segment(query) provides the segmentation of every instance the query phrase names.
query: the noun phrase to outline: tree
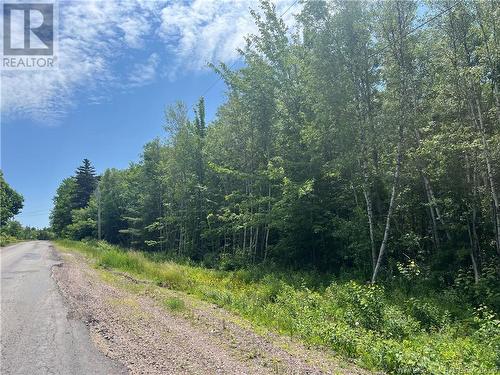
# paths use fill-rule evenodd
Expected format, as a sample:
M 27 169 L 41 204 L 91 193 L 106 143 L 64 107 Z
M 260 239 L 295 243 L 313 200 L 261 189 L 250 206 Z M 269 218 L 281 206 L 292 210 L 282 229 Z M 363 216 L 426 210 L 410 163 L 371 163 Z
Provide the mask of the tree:
M 72 223 L 72 210 L 76 208 L 74 201 L 74 198 L 77 186 L 76 181 L 74 177 L 70 177 L 63 180 L 59 186 L 53 199 L 53 203 L 54 205 L 50 215 L 50 221 L 51 227 L 55 234 L 59 236 L 62 236 L 66 227 Z
M 102 222 L 102 231 L 103 239 L 111 243 L 127 244 L 125 237 L 120 231 L 127 228 L 127 223 L 124 218 L 127 204 L 126 199 L 126 194 L 130 189 L 126 182 L 126 172 L 118 170 L 114 169 L 107 169 L 101 177 L 99 183 L 101 198 Z
M 83 208 L 76 208 L 71 211 L 71 223 L 64 230 L 64 234 L 69 237 L 76 240 L 97 238 L 97 204 L 96 197 L 92 196 L 87 206 Z
M 23 207 L 23 197 L 11 187 L 5 180 L 2 172 L 0 169 L 0 226 L 6 225 L 8 221 L 20 212 Z
M 81 166 L 78 167 L 75 173 L 75 181 L 76 185 L 74 193 L 73 202 L 73 208 L 85 208 L 89 202 L 90 198 L 94 192 L 97 185 L 98 179 L 96 176 L 95 168 L 91 164 L 91 163 L 88 159 L 84 159 Z
M 190 112 L 182 102 L 166 108 L 165 135 L 145 144 L 140 160 L 123 170 L 107 169 L 100 181 L 103 237 L 109 242 L 189 258 L 215 266 L 232 268 L 269 261 L 285 267 L 312 268 L 331 273 L 353 273 L 374 283 L 401 274 L 405 263 L 418 264 L 437 285 L 450 284 L 467 269 L 478 284 L 498 260 L 500 224 L 498 201 L 500 150 L 498 90 L 498 7 L 491 1 L 432 2 L 392 0 L 377 2 L 330 0 L 307 1 L 297 16 L 298 28 L 289 30 L 270 1 L 264 0 L 253 13 L 257 31 L 246 38 L 246 45 L 239 51 L 244 64 L 234 71 L 222 63 L 215 68 L 227 85 L 227 100 L 220 106 L 213 121 L 207 122 L 203 97 Z M 56 194 L 51 219 L 55 232 L 79 238 L 95 236 L 95 202 L 92 195 L 98 180 L 89 162 L 84 160 L 75 177 L 63 181 Z
M 397 122 L 397 136 L 393 178 L 383 237 L 371 279 L 372 283 L 375 282 L 384 257 L 389 237 L 392 218 L 399 192 L 400 177 L 405 143 L 405 135 L 414 118 L 411 113 L 411 85 L 410 78 L 413 73 L 413 47 L 410 41 L 415 37 L 411 34 L 417 10 L 416 3 L 412 1 L 396 0 L 397 1 L 382 3 L 381 24 L 382 29 L 381 36 L 388 45 L 390 52 L 387 56 L 387 81 L 389 98 L 395 100 L 395 111 L 391 112 L 392 121 Z

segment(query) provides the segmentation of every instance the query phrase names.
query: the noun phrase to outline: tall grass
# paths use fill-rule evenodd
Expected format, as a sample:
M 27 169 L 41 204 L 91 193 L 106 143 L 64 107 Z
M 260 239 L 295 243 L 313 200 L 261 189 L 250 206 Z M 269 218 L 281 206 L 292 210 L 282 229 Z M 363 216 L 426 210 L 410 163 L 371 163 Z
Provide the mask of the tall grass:
M 149 255 L 139 252 L 127 251 L 105 243 L 86 243 L 62 240 L 57 242 L 59 247 L 77 250 L 94 259 L 98 266 L 126 272 L 139 278 L 150 280 L 161 286 L 190 293 L 203 300 L 209 301 L 239 314 L 255 324 L 283 334 L 294 336 L 308 343 L 327 347 L 369 369 L 377 369 L 397 374 L 498 374 L 500 363 L 500 323 L 494 313 L 486 307 L 476 310 L 461 301 L 460 294 L 451 289 L 434 294 L 411 296 L 401 289 L 360 284 L 354 281 L 337 281 L 322 283 L 315 274 L 295 274 L 254 270 L 220 271 L 162 260 L 152 260 Z M 164 303 L 173 310 L 182 309 L 183 304 L 176 300 L 169 300 Z
M 15 237 L 9 235 L 3 234 L 0 233 L 0 247 L 4 247 L 21 241 Z

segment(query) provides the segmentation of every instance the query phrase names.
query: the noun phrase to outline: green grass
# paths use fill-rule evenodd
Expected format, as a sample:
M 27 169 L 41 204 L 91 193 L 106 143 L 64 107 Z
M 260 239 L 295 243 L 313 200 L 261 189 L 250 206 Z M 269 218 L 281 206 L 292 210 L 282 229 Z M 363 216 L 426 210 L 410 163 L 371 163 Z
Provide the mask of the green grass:
M 177 297 L 169 297 L 164 300 L 164 305 L 169 309 L 172 311 L 178 311 L 176 312 L 184 311 L 185 309 L 185 301 Z
M 21 241 L 15 237 L 9 235 L 1 234 L 0 235 L 0 247 L 4 247 Z
M 191 265 L 184 265 L 160 259 L 152 259 L 151 255 L 122 249 L 105 243 L 88 243 L 63 240 L 55 242 L 60 248 L 77 250 L 95 260 L 97 266 L 126 272 L 138 278 L 149 280 L 159 285 L 191 294 L 200 299 L 214 303 L 238 314 L 258 326 L 298 338 L 306 343 L 330 348 L 344 357 L 353 359 L 364 368 L 381 370 L 397 374 L 498 374 L 500 369 L 500 323 L 497 316 L 485 307 L 475 310 L 464 301 L 459 291 L 452 289 L 424 294 L 412 292 L 410 288 L 373 286 L 351 281 L 332 281 L 322 282 L 318 275 L 304 273 L 270 272 L 261 269 L 230 271 L 219 271 Z M 184 307 L 184 301 L 175 297 L 165 299 L 164 305 L 174 311 L 181 311 Z

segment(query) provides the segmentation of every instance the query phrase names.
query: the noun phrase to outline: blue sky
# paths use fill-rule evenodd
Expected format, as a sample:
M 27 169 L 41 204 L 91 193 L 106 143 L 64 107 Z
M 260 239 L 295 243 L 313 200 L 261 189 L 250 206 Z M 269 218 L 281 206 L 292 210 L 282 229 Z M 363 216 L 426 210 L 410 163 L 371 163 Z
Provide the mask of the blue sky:
M 48 226 L 53 194 L 62 179 L 72 174 L 83 158 L 90 158 L 99 173 L 110 167 L 125 168 L 130 162 L 138 159 L 144 144 L 157 136 L 165 136 L 162 127 L 165 106 L 182 99 L 190 108 L 218 77 L 206 67 L 206 62 L 219 62 L 234 63 L 239 58 L 235 49 L 244 45 L 243 36 L 255 30 L 248 9 L 257 7 L 257 2 L 249 0 L 196 0 L 163 2 L 149 1 L 85 1 L 61 2 L 59 8 L 59 69 L 50 72 L 30 71 L 1 72 L 1 167 L 9 184 L 25 197 L 24 211 L 15 218 L 26 225 L 41 227 Z M 205 95 L 208 120 L 214 117 L 218 106 L 223 102 L 225 86 L 220 82 Z M 276 3 L 279 14 L 295 1 L 281 0 Z M 285 17 L 286 23 L 293 24 L 293 9 Z

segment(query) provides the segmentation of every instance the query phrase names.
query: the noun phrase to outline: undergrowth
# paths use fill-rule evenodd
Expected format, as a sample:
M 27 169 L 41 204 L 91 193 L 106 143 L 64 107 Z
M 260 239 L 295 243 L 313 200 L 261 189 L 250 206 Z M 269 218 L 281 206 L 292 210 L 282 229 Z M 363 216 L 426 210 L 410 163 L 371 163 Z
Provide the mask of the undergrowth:
M 0 247 L 3 247 L 16 243 L 21 241 L 15 237 L 8 235 L 0 233 Z
M 382 370 L 396 374 L 498 374 L 500 367 L 500 322 L 496 313 L 486 306 L 474 307 L 463 301 L 460 291 L 452 288 L 446 290 L 423 293 L 392 285 L 369 285 L 354 281 L 329 280 L 323 284 L 316 275 L 303 273 L 267 272 L 256 270 L 219 271 L 192 265 L 185 265 L 154 258 L 141 252 L 127 251 L 103 242 L 91 243 L 62 240 L 56 242 L 61 248 L 77 250 L 96 260 L 97 266 L 127 272 L 139 278 L 150 280 L 161 286 L 186 292 L 235 312 L 256 324 L 283 334 L 294 336 L 309 344 L 325 346 L 366 368 Z M 182 300 L 170 299 L 164 304 L 172 310 L 182 310 L 184 306 Z

